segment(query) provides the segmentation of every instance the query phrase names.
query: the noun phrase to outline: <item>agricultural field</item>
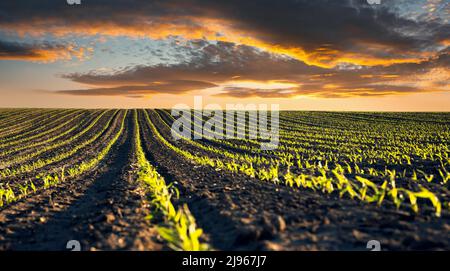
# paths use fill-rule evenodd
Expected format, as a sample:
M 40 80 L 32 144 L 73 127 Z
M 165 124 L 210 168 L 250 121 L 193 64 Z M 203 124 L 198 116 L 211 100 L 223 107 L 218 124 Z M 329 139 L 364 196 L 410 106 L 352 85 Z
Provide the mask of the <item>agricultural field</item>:
M 175 119 L 169 110 L 156 109 L 122 110 L 48 109 L 0 109 L 0 250 L 66 250 L 68 240 L 80 241 L 82 250 L 365 250 L 369 240 L 379 240 L 382 250 L 450 250 L 450 244 L 450 113 L 396 113 L 280 111 L 279 147 L 263 151 L 258 140 L 245 138 L 258 122 L 250 114 L 246 117 L 248 125 L 235 127 L 235 132 L 241 139 L 219 139 L 207 136 L 197 140 L 188 138 L 174 139 L 171 127 Z M 199 132 L 191 118 L 193 135 Z

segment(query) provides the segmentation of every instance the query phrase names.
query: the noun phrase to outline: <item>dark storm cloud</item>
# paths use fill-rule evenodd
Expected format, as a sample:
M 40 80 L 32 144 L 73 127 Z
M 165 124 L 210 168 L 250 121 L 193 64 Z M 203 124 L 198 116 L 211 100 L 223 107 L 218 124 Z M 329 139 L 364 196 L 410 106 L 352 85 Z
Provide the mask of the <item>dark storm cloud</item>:
M 47 61 L 51 61 L 55 60 L 59 58 L 64 58 L 70 56 L 70 50 L 67 45 L 57 44 L 44 43 L 38 44 L 28 44 L 24 43 L 12 42 L 0 40 L 0 60 L 24 60 Z
M 79 6 L 69 6 L 63 1 L 29 1 L 1 1 L 0 6 L 0 25 L 21 31 L 37 29 L 70 34 L 82 29 L 85 34 L 110 33 L 119 33 L 127 35 L 153 35 L 160 38 L 169 35 L 209 35 L 211 30 L 218 38 L 222 35 L 220 27 L 209 29 L 208 19 L 220 20 L 229 28 L 255 40 L 268 44 L 267 46 L 281 46 L 288 49 L 299 48 L 306 52 L 305 60 L 316 63 L 328 63 L 340 58 L 360 58 L 369 57 L 389 61 L 392 57 L 413 59 L 421 57 L 428 50 L 434 51 L 443 42 L 449 38 L 450 26 L 438 20 L 430 21 L 418 21 L 402 17 L 390 7 L 393 0 L 383 0 L 383 5 L 375 6 L 368 5 L 366 0 L 245 0 L 223 0 L 219 1 L 199 0 L 132 1 L 126 0 L 97 0 L 85 1 Z
M 397 64 L 391 65 L 387 67 L 373 67 L 372 70 L 377 73 L 393 73 L 401 75 L 407 75 L 411 73 L 415 73 L 417 72 L 429 70 L 435 68 L 443 67 L 448 69 L 450 66 L 450 47 L 449 47 L 437 52 L 435 55 L 429 58 L 418 63 L 411 63 Z
M 387 8 L 390 0 L 383 1 L 383 6 L 378 8 L 367 4 L 366 0 L 351 1 L 321 0 L 316 1 L 304 0 L 273 1 L 269 0 L 251 1 L 228 0 L 226 1 L 201 1 L 205 9 L 219 10 L 221 14 L 235 22 L 237 28 L 244 29 L 259 36 L 263 39 L 278 44 L 290 46 L 300 46 L 308 50 L 313 50 L 324 45 L 328 45 L 337 50 L 364 49 L 364 48 L 354 48 L 358 42 L 380 44 L 401 50 L 411 50 L 428 47 L 448 37 L 450 30 L 449 25 L 436 22 L 423 22 L 402 18 Z
M 7 42 L 0 40 L 0 58 L 5 57 L 25 57 L 36 56 L 33 46 L 25 45 L 14 42 Z
M 223 89 L 219 95 L 242 97 L 287 97 L 302 94 L 327 97 L 381 95 L 448 89 L 448 50 L 450 27 L 443 19 L 426 20 L 409 17 L 394 8 L 394 0 L 383 0 L 381 5 L 370 6 L 366 0 L 245 0 L 221 0 L 217 1 L 199 0 L 165 0 L 158 1 L 116 0 L 96 0 L 84 1 L 78 6 L 67 5 L 65 1 L 24 1 L 0 1 L 0 30 L 20 34 L 41 35 L 50 34 L 57 38 L 66 35 L 105 35 L 160 38 L 177 37 L 188 44 L 173 56 L 179 60 L 178 64 L 142 65 L 107 74 L 92 72 L 68 74 L 64 78 L 83 84 L 90 88 L 63 92 L 67 94 L 92 95 L 140 95 L 158 93 L 180 93 L 219 86 Z M 230 84 L 231 81 L 284 82 L 294 86 L 270 91 L 259 87 L 251 88 Z M 18 54 L 27 54 L 26 48 L 9 45 L 6 50 Z

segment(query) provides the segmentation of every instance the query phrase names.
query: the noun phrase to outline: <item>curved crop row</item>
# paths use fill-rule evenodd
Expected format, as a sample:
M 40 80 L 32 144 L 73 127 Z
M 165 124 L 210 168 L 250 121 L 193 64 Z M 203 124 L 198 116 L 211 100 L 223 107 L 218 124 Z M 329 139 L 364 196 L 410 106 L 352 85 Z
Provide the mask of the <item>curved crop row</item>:
M 281 141 L 279 148 L 272 151 L 263 151 L 249 140 L 244 139 L 237 142 L 221 139 L 216 139 L 203 135 L 203 138 L 219 148 L 214 150 L 209 144 L 202 146 L 196 142 L 196 146 L 240 161 L 253 162 L 251 156 L 259 162 L 280 164 L 286 166 L 299 165 L 300 163 L 315 164 L 325 161 L 326 162 L 340 164 L 346 168 L 350 168 L 349 173 L 354 172 L 361 174 L 368 174 L 378 176 L 386 175 L 386 169 L 398 171 L 397 177 L 405 178 L 406 175 L 415 181 L 419 179 L 430 182 L 429 176 L 435 174 L 434 183 L 441 183 L 445 185 L 450 177 L 449 172 L 450 164 L 448 154 L 448 146 L 445 145 L 446 150 L 439 150 L 434 152 L 435 159 L 430 161 L 418 160 L 413 158 L 403 152 L 399 154 L 393 154 L 392 150 L 384 151 L 382 147 L 375 150 L 363 150 L 356 145 L 346 147 L 341 144 L 338 146 L 333 146 L 331 139 L 323 140 L 322 145 L 327 147 L 325 149 L 315 143 L 309 146 L 286 147 Z M 436 170 L 432 173 L 426 172 L 427 170 L 421 168 L 424 163 L 434 163 Z M 301 135 L 291 144 L 296 144 L 305 140 Z M 239 153 L 235 155 L 229 155 L 227 150 Z M 196 135 L 199 133 L 192 127 L 191 132 Z M 394 155 L 400 157 L 400 160 L 394 159 Z M 163 121 L 166 125 L 170 125 L 167 121 Z M 173 116 L 167 115 L 173 120 Z M 196 127 L 197 123 L 192 123 Z M 299 169 L 304 168 L 301 165 Z
M 0 156 L 2 156 L 20 151 L 24 149 L 31 149 L 49 143 L 53 142 L 53 144 L 47 146 L 41 147 L 34 152 L 28 153 L 21 155 L 13 156 L 12 159 L 8 159 L 0 163 L 0 166 L 5 167 L 3 166 L 9 167 L 14 164 L 20 163 L 31 159 L 45 152 L 53 150 L 62 147 L 71 143 L 75 140 L 79 138 L 91 130 L 106 113 L 108 111 L 105 111 L 95 118 L 89 125 L 79 132 L 75 134 L 69 138 L 65 140 L 54 142 L 56 140 L 67 135 L 72 135 L 70 134 L 81 126 L 79 125 L 85 125 L 84 121 L 78 123 L 72 127 L 61 133 L 55 136 L 45 140 L 41 141 L 37 141 L 31 144 L 22 146 L 14 149 L 11 149 L 1 153 Z M 113 114 L 111 118 L 115 115 Z
M 69 150 L 62 152 L 58 154 L 54 154 L 52 157 L 35 160 L 28 164 L 24 164 L 17 166 L 19 167 L 7 168 L 0 171 L 0 178 L 14 177 L 24 173 L 31 172 L 37 169 L 41 168 L 45 166 L 62 160 L 72 156 L 80 150 L 92 143 L 96 141 L 108 128 L 113 119 L 114 118 L 110 118 L 108 122 L 103 126 L 101 130 L 82 142 L 79 143 L 75 146 Z M 70 138 L 67 142 L 73 142 Z M 75 135 L 74 137 L 79 137 L 79 135 Z
M 136 179 L 144 185 L 149 195 L 151 206 L 156 210 L 161 213 L 164 218 L 166 225 L 158 227 L 159 234 L 167 241 L 169 246 L 175 250 L 195 251 L 202 250 L 207 250 L 208 246 L 200 241 L 202 230 L 196 227 L 195 220 L 189 210 L 188 206 L 184 205 L 176 209 L 171 200 L 174 195 L 178 193 L 171 185 L 167 185 L 164 179 L 159 174 L 146 158 L 142 146 L 139 124 L 136 111 L 134 111 L 134 118 L 135 128 L 134 139 L 136 159 Z
M 303 173 L 295 174 L 291 172 L 289 168 L 284 172 L 281 173 L 278 165 L 271 166 L 270 168 L 260 167 L 251 163 L 241 163 L 233 161 L 224 161 L 220 159 L 213 159 L 205 155 L 197 155 L 182 149 L 174 145 L 164 138 L 152 122 L 147 112 L 145 110 L 145 116 L 150 127 L 154 134 L 165 146 L 197 164 L 211 166 L 217 169 L 226 170 L 235 173 L 244 174 L 250 177 L 259 179 L 263 181 L 269 181 L 277 184 L 282 183 L 288 186 L 309 189 L 326 193 L 338 192 L 341 197 L 345 195 L 353 199 L 358 199 L 365 202 L 371 203 L 376 202 L 379 206 L 387 197 L 399 208 L 405 199 L 409 200 L 409 204 L 414 211 L 418 213 L 418 199 L 425 199 L 430 201 L 434 208 L 436 216 L 440 216 L 442 207 L 438 197 L 421 185 L 419 191 L 413 191 L 403 188 L 398 188 L 395 177 L 395 171 L 386 171 L 392 178 L 383 181 L 381 185 L 378 185 L 364 177 L 356 175 L 354 178 L 348 178 L 344 168 L 338 165 L 334 168 L 329 168 L 322 165 L 315 165 L 316 169 L 321 174 L 317 175 L 312 175 Z
M 10 129 L 12 125 L 17 125 L 17 124 L 22 122 L 23 121 L 28 121 L 35 118 L 40 117 L 43 112 L 45 112 L 45 110 L 38 110 L 32 109 L 34 110 L 26 110 L 25 112 L 21 112 L 12 116 L 2 120 L 0 124 L 0 133 L 7 129 Z
M 42 173 L 35 177 L 34 180 L 29 180 L 15 186 L 5 185 L 0 185 L 0 206 L 4 206 L 43 189 L 48 189 L 57 185 L 61 182 L 76 178 L 98 166 L 101 161 L 103 161 L 122 134 L 125 127 L 125 121 L 128 111 L 126 111 L 123 116 L 120 125 L 120 127 L 111 140 L 100 150 L 99 150 L 95 156 L 91 158 L 71 166 L 52 169 L 52 172 L 46 173 Z
M 44 111 L 34 114 L 31 118 L 29 117 L 25 117 L 19 120 L 14 121 L 12 125 L 9 125 L 0 130 L 0 138 L 8 137 L 12 135 L 18 134 L 29 129 L 34 126 L 37 122 L 39 123 L 46 122 L 55 115 L 60 114 L 64 111 L 58 110 L 53 110 L 51 111 Z
M 68 124 L 81 117 L 84 113 L 80 111 L 75 111 L 68 114 L 64 114 L 51 122 L 44 125 L 37 125 L 37 128 L 10 138 L 5 139 L 0 141 L 0 149 L 3 149 L 12 146 L 25 143 L 26 142 L 31 141 L 43 136 L 51 133 L 66 126 Z M 63 120 L 65 122 L 58 123 Z

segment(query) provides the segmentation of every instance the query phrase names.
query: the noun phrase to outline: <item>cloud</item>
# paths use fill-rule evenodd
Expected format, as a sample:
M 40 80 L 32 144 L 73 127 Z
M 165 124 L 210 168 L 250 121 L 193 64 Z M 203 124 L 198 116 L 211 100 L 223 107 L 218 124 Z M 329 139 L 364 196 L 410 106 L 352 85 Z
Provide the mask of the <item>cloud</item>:
M 449 56 L 447 50 L 443 50 L 436 56 L 415 64 L 398 64 L 387 67 L 381 65 L 372 67 L 352 66 L 339 67 L 328 69 L 306 64 L 296 59 L 269 53 L 250 46 L 236 44 L 225 42 L 210 43 L 204 40 L 197 40 L 188 43 L 184 46 L 184 50 L 191 50 L 192 59 L 174 65 L 165 65 L 137 66 L 114 72 L 106 73 L 94 71 L 83 73 L 67 74 L 63 77 L 79 83 L 89 85 L 89 89 L 61 91 L 58 93 L 80 95 L 148 95 L 160 93 L 180 94 L 214 87 L 221 90 L 215 95 L 243 98 L 247 97 L 284 98 L 305 95 L 329 98 L 363 96 L 397 95 L 416 92 L 447 91 L 449 78 L 448 63 Z
M 38 43 L 30 44 L 14 42 L 4 41 L 0 40 L 0 60 L 15 60 L 39 62 L 50 63 L 59 60 L 70 60 L 73 58 L 84 59 L 92 50 L 88 48 L 77 48 L 72 45 L 44 43 Z
M 216 96 L 223 97 L 247 98 L 249 97 L 272 98 L 289 98 L 298 95 L 300 88 L 271 89 L 259 88 L 239 87 L 225 87 L 222 93 L 217 94 Z
M 287 57 L 276 55 L 259 50 L 253 47 L 225 42 L 211 43 L 201 40 L 196 40 L 185 45 L 184 50 L 188 50 L 193 57 L 189 61 L 185 61 L 177 64 L 169 65 L 162 64 L 156 65 L 131 67 L 126 70 L 108 74 L 99 74 L 94 71 L 87 73 L 74 73 L 65 75 L 62 77 L 81 83 L 92 85 L 114 85 L 127 83 L 140 84 L 163 80 L 176 80 L 181 79 L 185 80 L 204 81 L 222 82 L 231 80 L 237 78 L 240 80 L 263 80 L 270 78 L 273 80 L 283 80 L 291 78 L 296 78 L 298 73 L 305 74 L 311 74 L 325 71 L 325 69 L 307 65 L 297 60 Z
M 160 93 L 175 94 L 179 94 L 194 90 L 210 88 L 217 86 L 214 84 L 205 82 L 184 80 L 171 80 L 173 81 L 154 82 L 149 84 L 143 85 L 128 85 L 115 87 L 93 88 L 88 89 L 66 90 L 56 91 L 56 93 L 61 94 L 75 95 L 82 96 L 123 96 L 139 98 L 152 94 Z
M 245 0 L 221 0 L 217 1 L 201 0 L 167 0 L 163 1 L 111 0 L 95 0 L 87 1 L 78 6 L 69 6 L 63 1 L 40 1 L 38 6 L 31 0 L 5 1 L 0 3 L 0 8 L 3 12 L 0 18 L 0 28 L 6 31 L 21 34 L 41 35 L 50 34 L 57 36 L 72 35 L 100 35 L 164 38 L 171 36 L 181 36 L 187 39 L 203 39 L 223 41 L 252 46 L 274 53 L 282 53 L 308 64 L 330 68 L 345 63 L 368 66 L 389 65 L 399 63 L 417 63 L 434 55 L 448 39 L 450 27 L 443 19 L 435 18 L 428 20 L 426 16 L 412 17 L 399 9 L 393 0 L 383 0 L 381 5 L 368 5 L 366 0 L 344 0 L 340 1 L 318 0 Z

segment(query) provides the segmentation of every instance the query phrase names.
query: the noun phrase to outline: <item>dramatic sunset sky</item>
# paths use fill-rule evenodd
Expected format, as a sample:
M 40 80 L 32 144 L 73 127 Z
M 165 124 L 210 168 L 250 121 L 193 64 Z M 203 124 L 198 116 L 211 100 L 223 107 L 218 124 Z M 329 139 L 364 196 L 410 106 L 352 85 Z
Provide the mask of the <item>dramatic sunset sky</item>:
M 81 5 L 68 5 L 66 0 L 1 0 L 0 8 L 0 107 L 113 107 L 117 108 L 150 107 L 169 108 L 178 103 L 192 104 L 194 95 L 202 95 L 205 103 L 278 103 L 281 109 L 311 110 L 443 111 L 450 111 L 450 0 L 381 0 L 381 4 L 370 5 L 367 0 L 164 0 L 157 1 L 119 0 L 82 0 Z

